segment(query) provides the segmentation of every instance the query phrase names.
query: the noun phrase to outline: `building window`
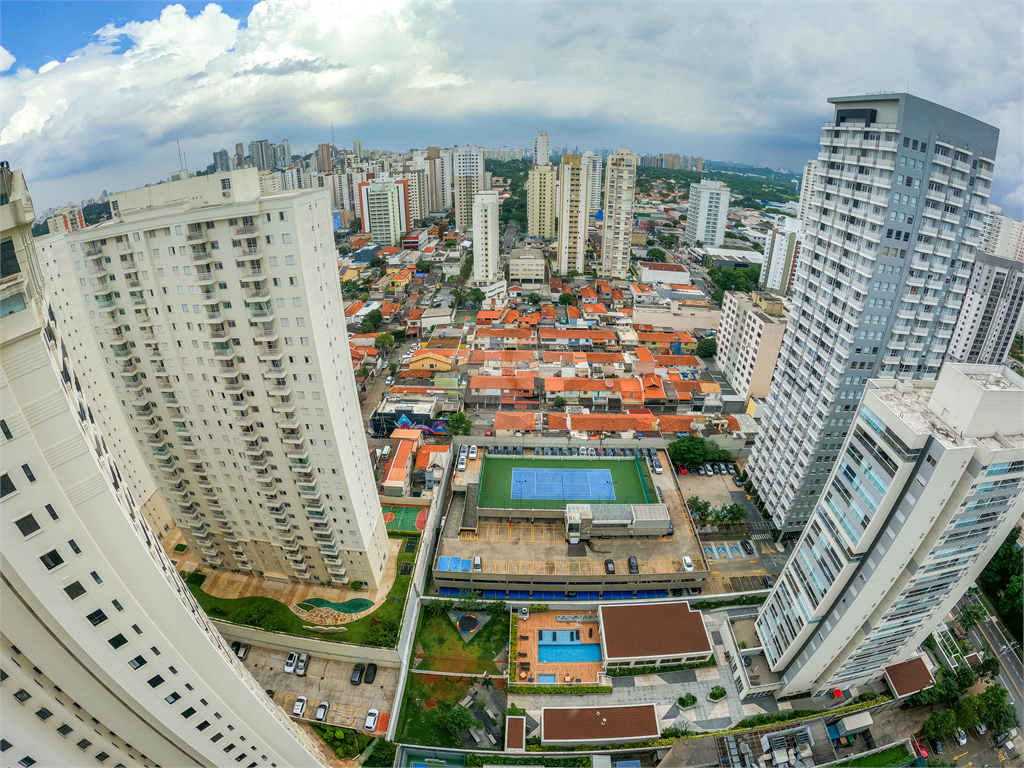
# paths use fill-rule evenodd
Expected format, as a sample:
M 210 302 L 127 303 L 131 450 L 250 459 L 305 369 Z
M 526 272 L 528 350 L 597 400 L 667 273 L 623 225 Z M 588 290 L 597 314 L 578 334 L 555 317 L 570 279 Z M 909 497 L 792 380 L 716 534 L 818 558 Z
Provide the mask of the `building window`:
M 123 611 L 123 608 L 119 601 L 115 599 L 111 601 L 114 608 L 118 611 Z
M 63 559 L 56 550 L 51 550 L 51 551 L 41 556 L 40 559 L 44 565 L 48 570 L 52 570 L 64 563 Z
M 40 526 L 39 525 L 31 514 L 29 514 L 15 521 L 15 524 L 23 536 L 28 536 L 40 530 Z
M 23 464 L 22 468 L 27 478 L 31 482 L 35 482 L 36 479 L 30 468 L 28 464 Z
M 105 613 L 101 610 L 97 610 L 89 614 L 85 617 L 95 626 L 101 624 L 107 620 Z
M 151 687 L 155 688 L 164 683 L 164 679 L 161 675 L 157 675 L 147 681 Z
M 62 736 L 66 736 L 72 732 L 73 728 L 65 723 L 58 727 L 57 730 Z
M 70 547 L 75 554 L 81 554 L 81 550 L 78 546 L 74 539 L 67 540 Z
M 51 504 L 46 504 L 45 507 L 52 520 L 59 520 L 59 517 L 56 511 Z
M 101 578 L 96 571 L 92 571 L 90 575 L 98 585 L 103 583 Z
M 123 634 L 119 634 L 107 640 L 114 649 L 118 649 L 127 643 L 127 641 Z
M 87 592 L 78 580 L 64 587 L 64 590 L 70 599 L 74 600 Z
M 21 689 L 15 693 L 14 696 L 19 702 L 23 703 L 28 700 L 32 696 L 28 692 L 23 689 Z
M 8 474 L 4 473 L 0 478 L 0 498 L 4 497 L 16 491 L 16 488 L 10 479 Z
M 139 669 L 147 663 L 145 659 L 140 655 L 139 655 L 129 661 L 129 665 L 134 669 Z
M 0 419 L 0 430 L 8 441 L 14 438 L 5 420 Z
M 44 707 L 41 707 L 36 713 L 37 717 L 44 721 L 52 716 L 52 712 Z
M 92 742 L 87 739 L 83 739 L 76 743 L 80 749 L 84 750 L 91 746 Z
M 187 719 L 196 714 L 195 708 L 189 707 L 181 713 L 183 718 Z
M 169 704 L 173 704 L 181 698 L 180 694 L 176 692 L 172 692 L 171 694 L 165 697 L 165 701 Z
M 35 764 L 36 760 L 29 756 L 25 756 L 25 757 L 18 761 L 18 765 L 22 766 L 26 768 Z

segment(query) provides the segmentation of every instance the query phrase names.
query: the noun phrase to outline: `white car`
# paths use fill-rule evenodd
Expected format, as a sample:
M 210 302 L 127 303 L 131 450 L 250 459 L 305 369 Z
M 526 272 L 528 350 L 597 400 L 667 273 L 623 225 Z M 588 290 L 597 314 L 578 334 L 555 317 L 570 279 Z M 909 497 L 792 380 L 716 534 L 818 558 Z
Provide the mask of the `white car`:
M 686 572 L 694 572 L 694 567 L 692 559 L 688 556 L 682 557 L 684 568 Z
M 478 448 L 475 444 L 469 447 L 468 456 L 468 460 L 476 460 L 478 453 Z
M 306 696 L 301 696 L 296 699 L 292 714 L 297 717 L 302 717 L 305 713 L 308 701 Z
M 967 737 L 966 733 L 962 728 L 958 728 L 955 732 L 955 734 L 957 741 L 960 746 L 963 746 L 967 744 Z
M 364 724 L 364 731 L 371 732 L 375 731 L 379 715 L 379 711 L 376 709 L 370 709 L 367 714 Z
M 294 652 L 290 652 L 286 660 L 284 668 L 285 673 L 289 674 L 294 673 L 295 669 L 298 659 L 298 654 Z
M 329 709 L 329 704 L 326 702 L 321 702 L 317 707 L 315 715 L 315 719 L 320 722 L 324 722 L 328 713 Z
M 296 676 L 305 676 L 307 671 L 309 657 L 307 653 L 302 653 L 299 657 L 295 670 Z

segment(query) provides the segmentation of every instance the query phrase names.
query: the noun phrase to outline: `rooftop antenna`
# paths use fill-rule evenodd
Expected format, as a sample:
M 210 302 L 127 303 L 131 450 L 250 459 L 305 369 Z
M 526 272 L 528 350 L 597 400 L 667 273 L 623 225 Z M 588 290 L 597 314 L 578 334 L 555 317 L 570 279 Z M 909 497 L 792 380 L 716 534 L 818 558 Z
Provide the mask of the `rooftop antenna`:
M 334 147 L 335 145 L 335 136 L 333 122 L 333 115 L 331 118 L 331 146 Z
M 179 160 L 179 168 L 180 170 L 184 169 L 182 158 L 182 154 L 180 146 L 180 140 L 176 139 L 176 143 L 178 152 Z

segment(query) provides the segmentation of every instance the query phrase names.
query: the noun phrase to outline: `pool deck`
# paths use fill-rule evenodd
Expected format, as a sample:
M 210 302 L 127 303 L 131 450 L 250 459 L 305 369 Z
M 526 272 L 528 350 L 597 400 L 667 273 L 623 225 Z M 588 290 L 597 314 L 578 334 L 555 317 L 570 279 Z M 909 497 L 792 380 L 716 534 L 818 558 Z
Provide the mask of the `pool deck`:
M 603 676 L 603 662 L 539 662 L 538 630 L 580 630 L 582 643 L 600 643 L 599 622 L 589 622 L 557 621 L 556 616 L 586 614 L 586 612 L 567 611 L 556 608 L 546 613 L 531 614 L 528 619 L 519 619 L 517 632 L 520 637 L 517 641 L 517 654 L 527 654 L 516 659 L 515 682 L 528 683 L 530 676 L 536 684 L 539 674 L 553 674 L 556 678 L 556 684 L 565 684 L 567 675 L 570 682 L 575 682 L 577 678 L 584 684 L 596 684 Z M 522 670 L 520 662 L 529 662 L 529 670 Z M 588 635 L 588 631 L 591 627 L 595 633 L 592 639 Z

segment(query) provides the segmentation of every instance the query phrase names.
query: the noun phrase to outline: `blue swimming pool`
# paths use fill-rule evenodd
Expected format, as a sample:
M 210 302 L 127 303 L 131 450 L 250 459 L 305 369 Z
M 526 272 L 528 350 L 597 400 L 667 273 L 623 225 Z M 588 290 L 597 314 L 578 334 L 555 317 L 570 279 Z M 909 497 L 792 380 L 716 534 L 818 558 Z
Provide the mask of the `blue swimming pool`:
M 601 648 L 599 643 L 572 644 L 568 643 L 560 643 L 556 644 L 539 644 L 538 649 L 539 662 L 598 662 L 602 660 Z
M 553 685 L 557 683 L 556 675 L 550 674 L 543 674 L 538 676 L 538 683 L 540 684 Z

